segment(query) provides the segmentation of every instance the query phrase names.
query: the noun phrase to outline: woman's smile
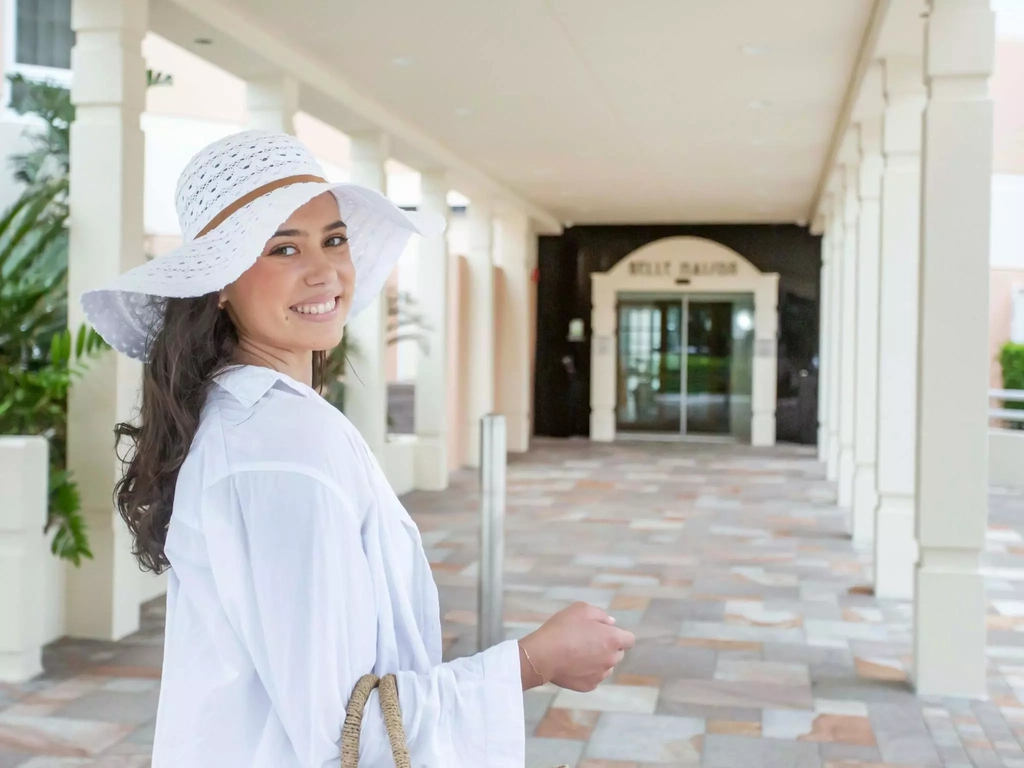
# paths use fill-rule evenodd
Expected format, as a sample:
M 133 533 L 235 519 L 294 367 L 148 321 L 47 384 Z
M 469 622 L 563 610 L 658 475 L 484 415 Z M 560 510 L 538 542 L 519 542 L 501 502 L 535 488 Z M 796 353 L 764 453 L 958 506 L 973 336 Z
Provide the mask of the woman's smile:
M 313 322 L 326 322 L 335 319 L 338 315 L 338 307 L 340 300 L 340 295 L 320 295 L 291 306 L 290 310 L 304 319 Z

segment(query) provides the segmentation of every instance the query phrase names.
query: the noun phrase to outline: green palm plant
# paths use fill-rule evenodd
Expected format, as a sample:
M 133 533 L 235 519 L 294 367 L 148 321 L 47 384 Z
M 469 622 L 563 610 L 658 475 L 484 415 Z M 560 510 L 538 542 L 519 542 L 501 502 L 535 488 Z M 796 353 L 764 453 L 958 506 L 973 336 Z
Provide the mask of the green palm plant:
M 49 506 L 46 532 L 52 532 L 51 551 L 77 565 L 92 556 L 76 485 L 66 467 L 67 393 L 74 381 L 107 347 L 94 330 L 81 325 L 73 335 L 67 326 L 68 210 L 67 198 L 70 164 L 70 127 L 76 113 L 67 88 L 14 75 L 10 77 L 13 107 L 18 113 L 36 115 L 39 127 L 26 134 L 30 149 L 10 158 L 14 179 L 26 188 L 16 202 L 0 218 L 0 434 L 43 435 L 50 445 Z M 147 71 L 147 85 L 163 85 L 172 81 L 168 75 Z
M 67 393 L 72 381 L 82 373 L 88 360 L 99 355 L 106 347 L 98 335 L 83 325 L 73 337 L 67 326 L 67 210 L 63 198 L 63 186 L 59 180 L 48 180 L 25 192 L 0 219 L 0 434 L 42 435 L 50 443 L 49 510 L 45 531 L 52 531 L 51 552 L 78 565 L 83 557 L 91 557 L 76 487 L 66 466 Z

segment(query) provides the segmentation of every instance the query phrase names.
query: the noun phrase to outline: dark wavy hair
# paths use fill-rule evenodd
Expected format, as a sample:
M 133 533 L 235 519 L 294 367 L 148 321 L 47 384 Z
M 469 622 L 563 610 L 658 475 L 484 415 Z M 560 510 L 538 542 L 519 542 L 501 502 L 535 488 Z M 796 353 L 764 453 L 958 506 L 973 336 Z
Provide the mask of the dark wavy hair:
M 228 313 L 218 306 L 219 296 L 214 293 L 194 298 L 170 298 L 165 301 L 163 325 L 151 342 L 149 361 L 143 367 L 141 408 L 135 423 L 123 422 L 115 426 L 115 442 L 119 449 L 125 442 L 129 449 L 119 456 L 125 470 L 114 491 L 115 504 L 133 536 L 133 552 L 143 570 L 161 573 L 170 565 L 164 551 L 177 477 L 199 425 L 200 416 L 215 374 L 233 364 L 239 337 Z M 327 352 L 313 352 L 312 386 L 319 391 L 323 383 Z

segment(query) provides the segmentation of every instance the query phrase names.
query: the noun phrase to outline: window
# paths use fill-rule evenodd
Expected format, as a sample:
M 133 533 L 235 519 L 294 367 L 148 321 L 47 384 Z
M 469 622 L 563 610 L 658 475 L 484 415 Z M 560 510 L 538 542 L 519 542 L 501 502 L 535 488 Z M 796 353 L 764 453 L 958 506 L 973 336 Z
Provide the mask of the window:
M 71 26 L 71 0 L 14 0 L 16 20 L 15 27 L 15 64 L 56 69 L 71 69 L 70 54 L 75 39 Z

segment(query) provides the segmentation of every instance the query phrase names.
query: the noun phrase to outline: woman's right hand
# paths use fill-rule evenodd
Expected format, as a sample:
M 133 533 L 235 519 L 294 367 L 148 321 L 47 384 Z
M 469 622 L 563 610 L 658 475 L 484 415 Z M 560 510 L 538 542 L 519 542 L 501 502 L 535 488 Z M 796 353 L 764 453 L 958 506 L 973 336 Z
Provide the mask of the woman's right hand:
M 554 615 L 537 630 L 521 640 L 520 645 L 544 680 L 539 680 L 526 659 L 522 659 L 524 683 L 530 680 L 535 686 L 547 681 L 567 689 L 584 692 L 591 691 L 610 675 L 627 650 L 633 647 L 635 639 L 632 633 L 614 626 L 614 620 L 603 610 L 594 606 L 578 602 Z

